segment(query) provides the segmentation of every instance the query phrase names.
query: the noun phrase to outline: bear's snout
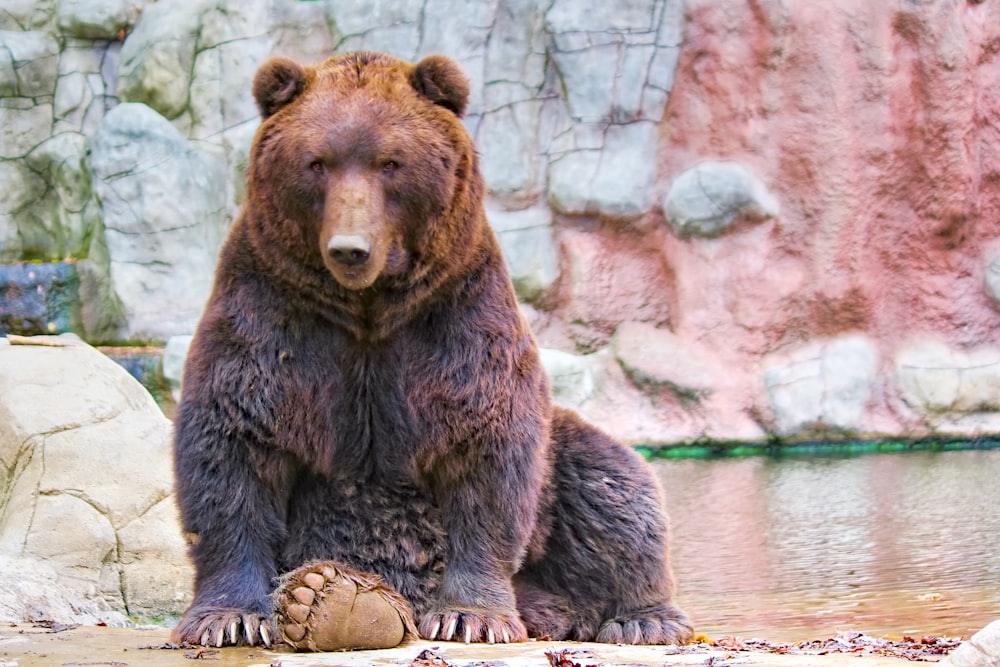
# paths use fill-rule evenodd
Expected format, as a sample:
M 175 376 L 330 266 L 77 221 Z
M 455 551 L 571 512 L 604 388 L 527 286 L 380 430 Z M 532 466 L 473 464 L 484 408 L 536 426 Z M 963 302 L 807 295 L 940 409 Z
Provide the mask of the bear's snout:
M 330 258 L 335 262 L 343 266 L 352 268 L 360 266 L 367 262 L 371 255 L 371 244 L 363 236 L 351 234 L 338 234 L 330 238 L 327 245 L 327 251 Z

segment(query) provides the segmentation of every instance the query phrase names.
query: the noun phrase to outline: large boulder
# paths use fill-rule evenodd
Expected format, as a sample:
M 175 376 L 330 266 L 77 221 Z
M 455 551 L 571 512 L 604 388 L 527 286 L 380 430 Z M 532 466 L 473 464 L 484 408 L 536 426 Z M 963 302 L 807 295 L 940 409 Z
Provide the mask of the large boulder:
M 128 617 L 149 620 L 180 613 L 189 600 L 192 575 L 173 499 L 169 423 L 147 392 L 121 367 L 72 336 L 27 338 L 14 345 L 0 338 L 0 592 L 0 619 L 15 621 L 43 617 L 62 622 L 92 622 L 125 623 Z
M 143 104 L 121 104 L 108 113 L 95 134 L 90 138 L 88 163 L 93 176 L 94 189 L 103 209 L 104 235 L 109 259 L 110 282 L 125 308 L 127 320 L 126 338 L 160 340 L 194 330 L 211 288 L 215 261 L 229 218 L 226 190 L 227 170 L 223 159 L 196 149 L 165 118 Z

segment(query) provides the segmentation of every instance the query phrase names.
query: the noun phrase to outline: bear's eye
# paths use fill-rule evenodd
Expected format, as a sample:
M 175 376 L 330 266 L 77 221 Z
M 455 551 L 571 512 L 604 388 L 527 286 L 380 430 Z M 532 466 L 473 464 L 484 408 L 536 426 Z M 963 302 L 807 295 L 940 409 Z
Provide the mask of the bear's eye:
M 316 173 L 322 174 L 325 170 L 325 167 L 323 163 L 318 160 L 313 160 L 309 165 L 310 170 Z
M 398 162 L 391 160 L 387 160 L 382 165 L 382 171 L 385 173 L 390 174 L 398 170 L 400 166 Z

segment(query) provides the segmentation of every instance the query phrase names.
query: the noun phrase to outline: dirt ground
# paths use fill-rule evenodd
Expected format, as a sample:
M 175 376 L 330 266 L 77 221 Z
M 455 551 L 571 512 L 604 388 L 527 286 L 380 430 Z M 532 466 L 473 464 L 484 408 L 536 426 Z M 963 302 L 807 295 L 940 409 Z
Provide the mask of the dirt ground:
M 129 629 L 102 627 L 49 627 L 27 624 L 7 624 L 0 627 L 0 667 L 72 667 L 95 666 L 192 667 L 202 663 L 219 667 L 361 667 L 366 665 L 413 667 L 587 667 L 595 666 L 668 667 L 689 665 L 775 667 L 834 667 L 847 664 L 863 667 L 897 667 L 920 664 L 903 659 L 855 651 L 835 653 L 817 646 L 825 655 L 811 653 L 776 654 L 737 643 L 731 648 L 701 646 L 677 647 L 639 647 L 536 641 L 510 645 L 468 645 L 445 642 L 410 641 L 396 648 L 387 650 L 318 654 L 297 654 L 287 651 L 240 647 L 217 649 L 171 646 L 167 629 Z

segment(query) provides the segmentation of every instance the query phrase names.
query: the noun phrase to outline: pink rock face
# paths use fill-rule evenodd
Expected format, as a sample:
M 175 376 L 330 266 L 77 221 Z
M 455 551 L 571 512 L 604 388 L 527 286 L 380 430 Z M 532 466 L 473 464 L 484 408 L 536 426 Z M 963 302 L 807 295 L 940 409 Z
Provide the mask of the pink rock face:
M 664 193 L 678 174 L 707 159 L 735 161 L 750 168 L 780 204 L 780 212 L 769 220 L 737 224 L 712 239 L 646 232 L 646 243 L 662 251 L 666 266 L 658 275 L 664 314 L 659 323 L 700 349 L 714 350 L 731 373 L 724 388 L 712 394 L 702 417 L 696 411 L 683 433 L 664 427 L 678 437 L 745 435 L 748 415 L 767 433 L 776 429 L 763 378 L 769 361 L 813 342 L 860 334 L 873 342 L 877 358 L 867 406 L 860 420 L 837 428 L 857 433 L 917 435 L 936 428 L 918 408 L 906 404 L 894 375 L 895 361 L 908 340 L 928 338 L 958 350 L 1000 341 L 1000 310 L 983 285 L 988 264 L 1000 248 L 1000 2 L 955 0 L 889 3 L 861 0 L 745 3 L 689 0 L 682 50 L 660 135 L 659 182 Z M 596 300 L 590 310 L 610 312 L 616 307 Z

